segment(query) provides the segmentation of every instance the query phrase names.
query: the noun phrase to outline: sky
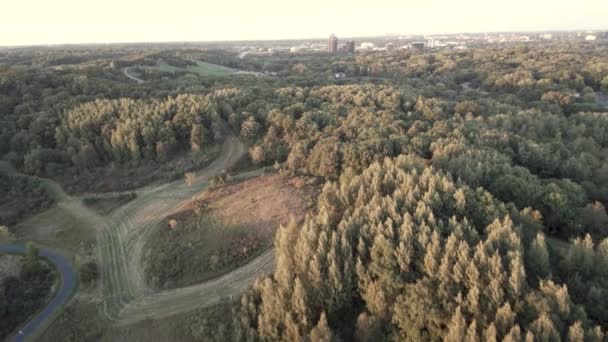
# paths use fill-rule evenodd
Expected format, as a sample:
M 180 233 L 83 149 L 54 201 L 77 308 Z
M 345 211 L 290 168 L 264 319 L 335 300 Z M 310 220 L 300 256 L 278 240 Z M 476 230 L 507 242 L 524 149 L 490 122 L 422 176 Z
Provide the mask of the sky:
M 77 43 L 200 41 L 320 38 L 334 33 L 339 37 L 354 37 L 390 34 L 419 34 L 512 31 L 579 30 L 608 29 L 608 0 L 366 0 L 214 0 L 177 0 L 165 1 L 135 0 L 6 0 L 0 13 L 0 46 Z

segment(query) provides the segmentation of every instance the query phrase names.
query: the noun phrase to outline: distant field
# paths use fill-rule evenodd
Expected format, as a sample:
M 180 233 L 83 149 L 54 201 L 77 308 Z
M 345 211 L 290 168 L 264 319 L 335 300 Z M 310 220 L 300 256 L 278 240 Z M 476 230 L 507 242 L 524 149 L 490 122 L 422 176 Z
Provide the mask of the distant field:
M 231 75 L 236 73 L 239 71 L 234 69 L 219 65 L 198 61 L 196 66 L 191 65 L 186 68 L 181 68 L 170 65 L 163 61 L 159 61 L 158 65 L 156 67 L 152 67 L 164 72 L 176 72 L 183 71 L 192 72 L 197 74 L 201 76 L 214 76 L 218 77 Z

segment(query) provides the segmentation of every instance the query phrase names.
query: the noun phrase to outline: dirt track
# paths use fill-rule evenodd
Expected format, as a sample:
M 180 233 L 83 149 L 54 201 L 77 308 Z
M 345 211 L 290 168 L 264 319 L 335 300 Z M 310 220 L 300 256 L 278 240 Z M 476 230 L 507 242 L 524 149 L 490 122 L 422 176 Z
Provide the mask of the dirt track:
M 189 187 L 183 179 L 159 186 L 149 186 L 136 191 L 137 198 L 120 208 L 109 217 L 103 217 L 83 205 L 80 198 L 71 197 L 55 182 L 45 179 L 41 179 L 61 207 L 88 224 L 97 231 L 97 250 L 101 271 L 101 312 L 109 319 L 121 324 L 131 323 L 148 318 L 161 318 L 197 308 L 214 305 L 223 299 L 237 295 L 242 292 L 254 282 L 256 278 L 269 274 L 274 270 L 274 250 L 269 250 L 245 265 L 218 278 L 196 285 L 173 290 L 157 292 L 147 287 L 145 283 L 143 257 L 143 248 L 147 239 L 162 220 L 171 213 L 188 204 L 192 197 L 206 187 L 211 177 L 226 169 L 240 158 L 245 152 L 245 148 L 235 136 L 228 135 L 223 144 L 221 156 L 205 169 L 197 173 L 193 184 Z
M 224 298 L 236 295 L 246 289 L 257 277 L 269 274 L 274 269 L 274 252 L 270 250 L 242 267 L 220 277 L 197 285 L 168 291 L 156 292 L 146 286 L 144 273 L 143 250 L 146 241 L 166 216 L 186 205 L 206 185 L 211 177 L 225 169 L 246 152 L 243 146 L 234 136 L 228 136 L 223 145 L 222 157 L 197 174 L 194 183 L 190 187 L 182 180 L 160 186 L 140 190 L 136 199 L 120 209 L 110 217 L 98 240 L 99 257 L 102 262 L 102 308 L 103 313 L 110 319 L 123 323 L 129 323 L 148 318 L 157 318 L 169 316 L 181 312 L 215 304 Z

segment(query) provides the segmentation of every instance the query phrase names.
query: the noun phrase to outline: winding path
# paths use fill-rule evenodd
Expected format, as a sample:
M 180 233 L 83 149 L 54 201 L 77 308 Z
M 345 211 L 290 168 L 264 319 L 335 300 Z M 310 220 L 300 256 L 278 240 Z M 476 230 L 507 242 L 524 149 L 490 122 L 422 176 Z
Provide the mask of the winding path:
M 97 230 L 97 251 L 101 272 L 101 312 L 109 319 L 118 324 L 127 324 L 150 318 L 161 318 L 198 308 L 212 306 L 223 300 L 242 293 L 259 277 L 267 275 L 274 271 L 275 263 L 274 249 L 270 249 L 243 266 L 219 277 L 196 285 L 165 291 L 155 291 L 146 285 L 144 271 L 144 246 L 146 241 L 164 218 L 188 204 L 194 196 L 207 186 L 210 179 L 236 162 L 247 150 L 235 136 L 228 134 L 223 143 L 221 155 L 206 168 L 196 174 L 194 182 L 189 187 L 183 179 L 158 186 L 149 186 L 136 190 L 137 198 L 115 211 L 110 217 L 103 217 L 83 205 L 80 197 L 73 197 L 63 191 L 60 185 L 51 180 L 39 178 L 56 200 L 58 205 Z M 41 256 L 46 257 L 58 266 L 64 280 L 62 289 L 49 305 L 31 322 L 38 322 L 28 326 L 24 333 L 31 334 L 40 329 L 42 324 L 63 306 L 73 289 L 76 270 L 63 257 L 46 250 L 41 250 Z
M 30 340 L 40 332 L 44 326 L 54 318 L 56 312 L 62 308 L 69 299 L 76 286 L 76 275 L 73 264 L 64 256 L 47 249 L 43 247 L 39 247 L 39 255 L 54 264 L 60 275 L 61 281 L 61 285 L 55 293 L 52 299 L 45 308 L 23 326 L 20 329 L 13 337 L 13 341 L 23 341 Z M 26 254 L 26 246 L 19 244 L 11 244 L 9 245 L 0 245 L 0 252 L 5 252 L 19 254 Z
M 274 252 L 270 250 L 243 266 L 218 278 L 189 287 L 159 292 L 149 288 L 145 282 L 144 267 L 144 244 L 165 217 L 188 204 L 194 196 L 206 186 L 211 177 L 226 169 L 240 158 L 245 152 L 245 148 L 236 137 L 229 134 L 223 144 L 221 157 L 197 174 L 193 184 L 189 186 L 182 180 L 152 188 L 142 189 L 135 200 L 122 207 L 109 218 L 98 239 L 99 258 L 102 262 L 102 311 L 109 319 L 122 323 L 129 323 L 148 318 L 159 318 L 202 307 L 213 305 L 223 299 L 240 293 L 250 286 L 257 277 L 271 273 L 274 268 Z
M 126 67 L 122 69 L 124 74 L 124 75 L 133 80 L 134 80 L 139 83 L 144 83 L 144 80 L 143 80 L 132 75 L 128 73 L 128 71 L 130 68 L 131 67 Z

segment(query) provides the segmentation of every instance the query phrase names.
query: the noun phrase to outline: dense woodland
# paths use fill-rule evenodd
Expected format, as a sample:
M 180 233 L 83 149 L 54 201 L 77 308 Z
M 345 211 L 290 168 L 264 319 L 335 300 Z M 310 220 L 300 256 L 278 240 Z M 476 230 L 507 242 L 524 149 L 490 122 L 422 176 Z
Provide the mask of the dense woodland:
M 281 228 L 276 236 L 277 270 L 274 276 L 259 280 L 237 306 L 230 329 L 209 333 L 218 340 L 344 340 L 557 341 L 602 341 L 608 322 L 608 108 L 596 97 L 608 89 L 608 49 L 600 44 L 563 42 L 522 45 L 496 45 L 465 50 L 405 51 L 338 56 L 282 55 L 238 58 L 225 52 L 187 50 L 155 52 L 98 50 L 94 56 L 58 50 L 45 51 L 47 58 L 31 57 L 31 65 L 17 64 L 15 54 L 29 55 L 26 50 L 0 56 L 0 154 L 24 173 L 49 177 L 65 172 L 77 176 L 97 167 L 133 167 L 149 161 L 170 166 L 175 154 L 197 152 L 222 139 L 228 128 L 248 144 L 252 163 L 277 166 L 294 175 L 323 177 L 327 181 L 316 209 L 302 225 L 291 224 Z M 196 58 L 240 69 L 273 72 L 275 77 L 235 76 L 204 79 L 191 73 L 154 73 L 140 86 L 123 76 L 119 67 L 154 63 L 159 58 L 179 67 Z M 346 79 L 335 80 L 333 72 L 346 72 Z
M 3 194 L 0 198 L 0 223 L 7 225 L 13 225 L 19 222 L 24 218 L 39 212 L 52 206 L 54 201 L 43 186 L 38 180 L 22 176 L 17 176 L 9 175 L 0 171 L 0 194 Z

